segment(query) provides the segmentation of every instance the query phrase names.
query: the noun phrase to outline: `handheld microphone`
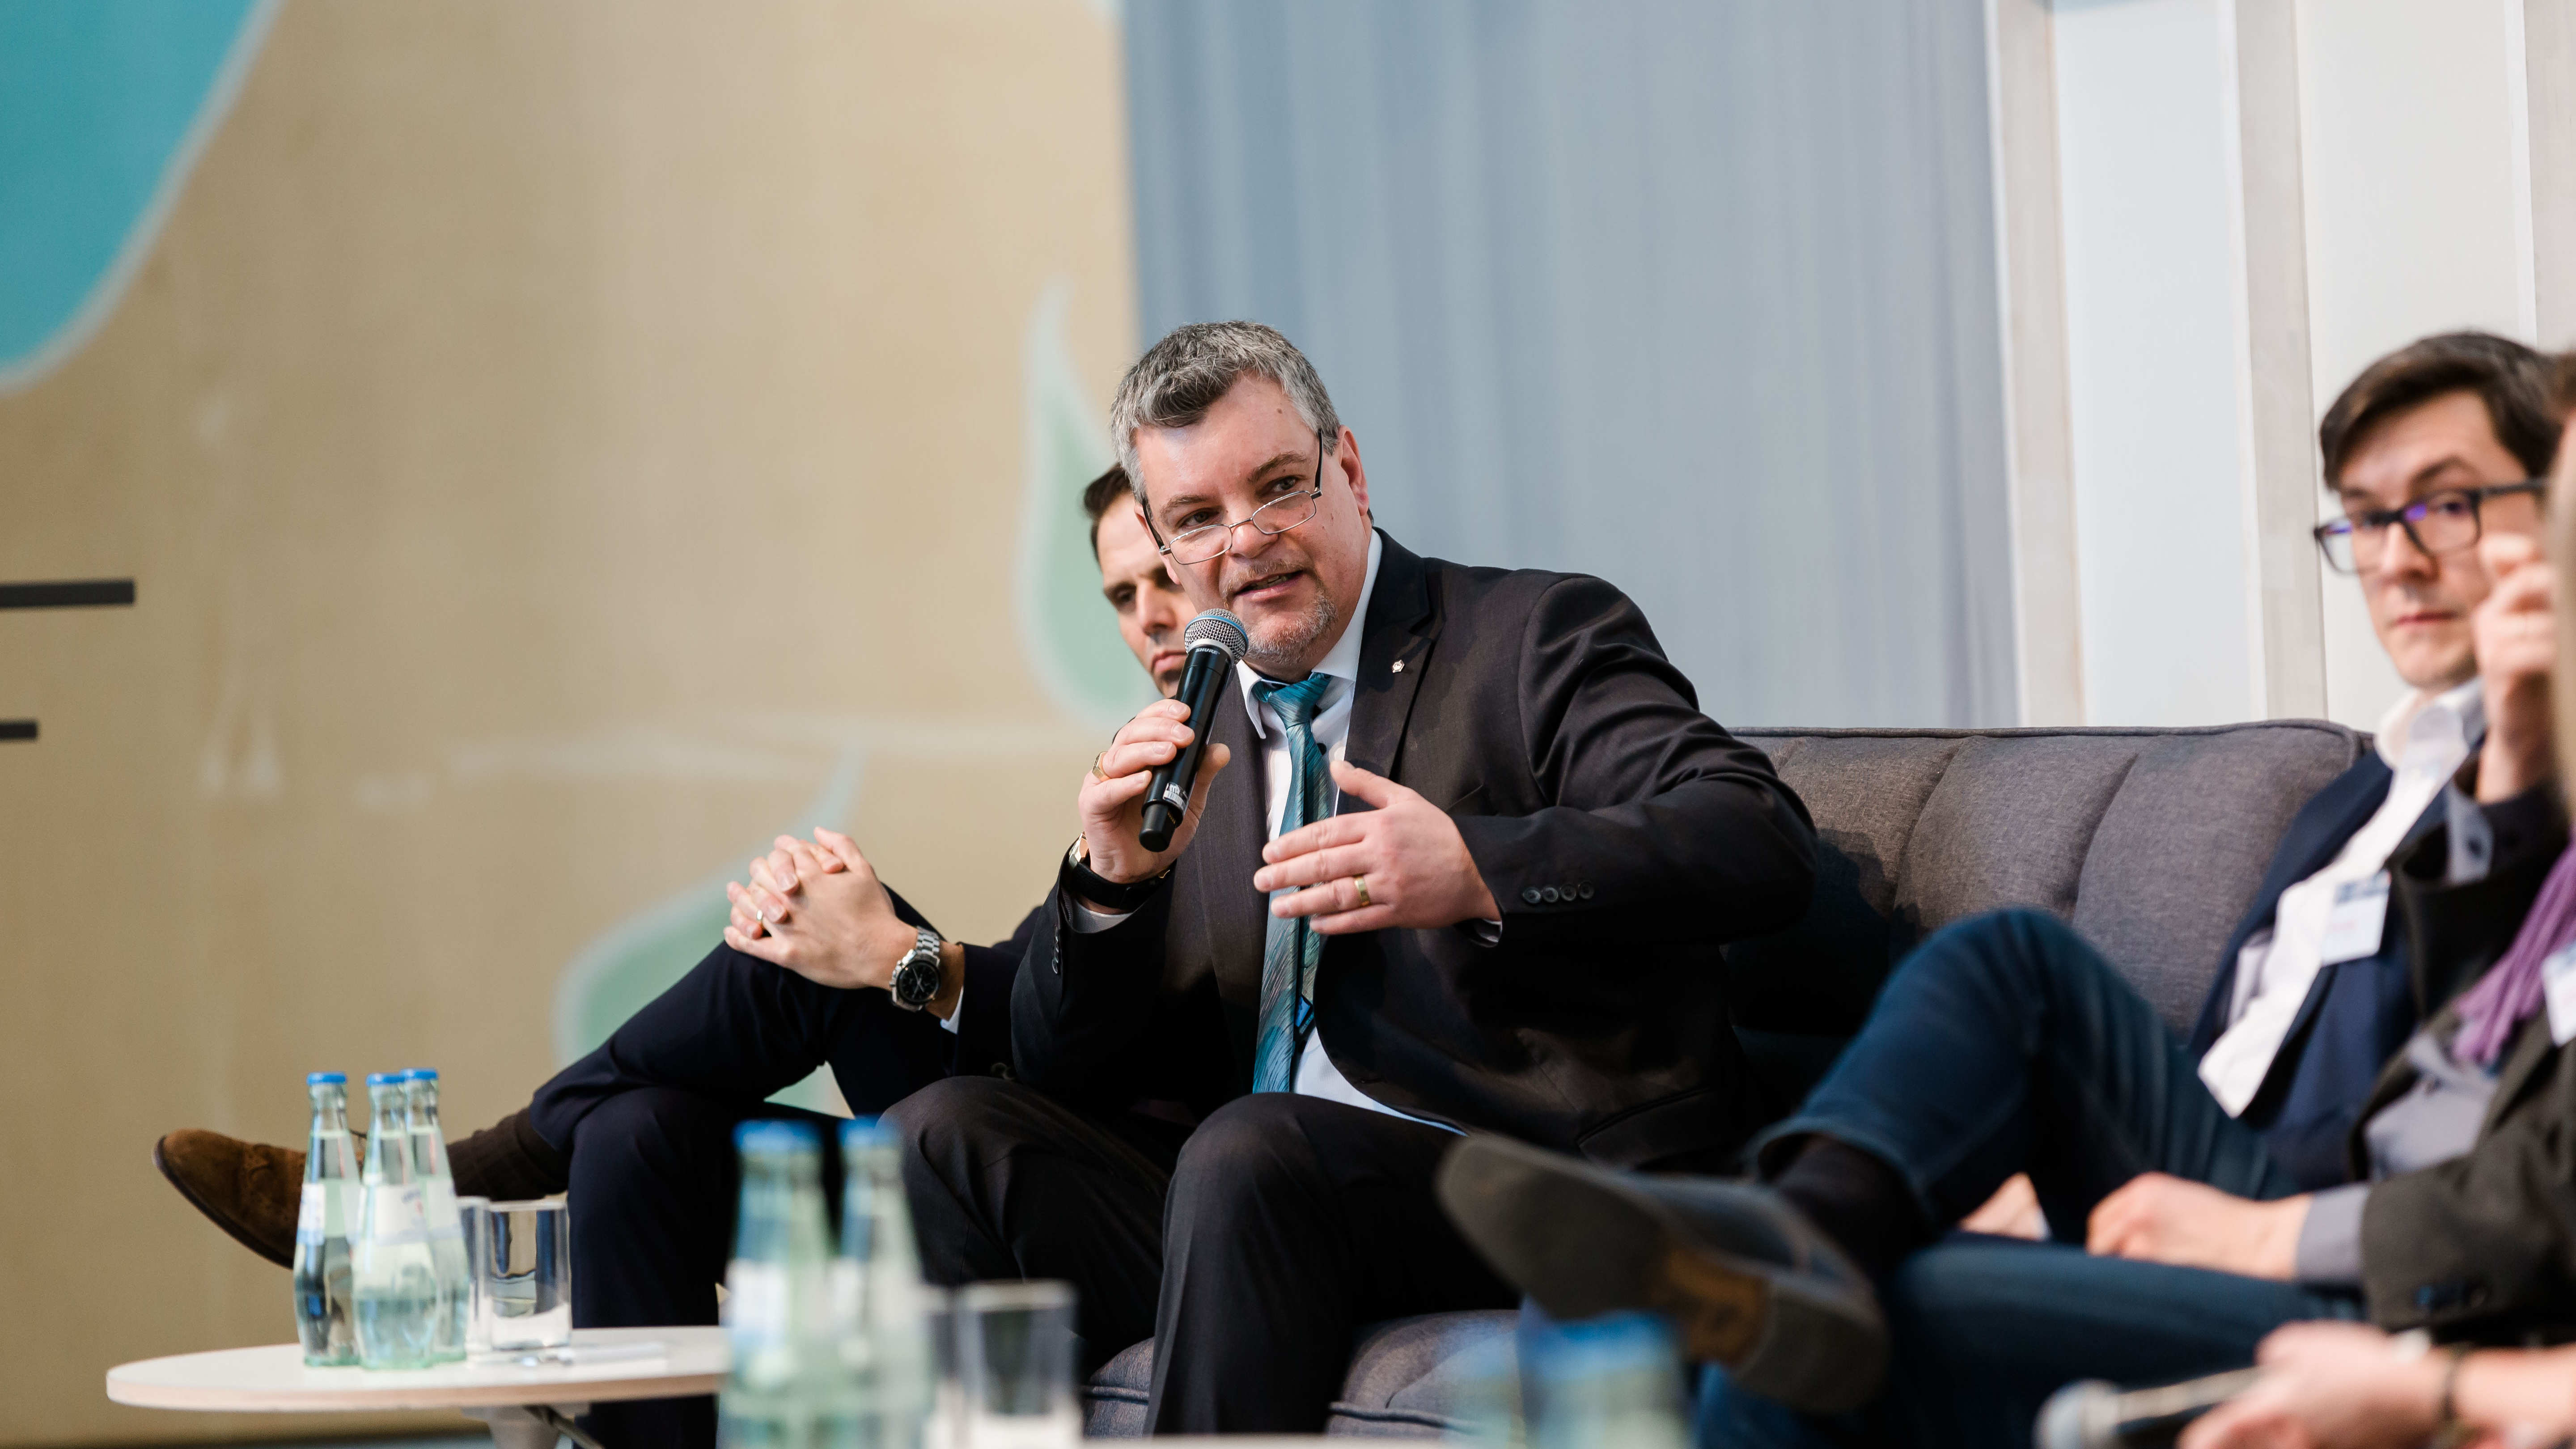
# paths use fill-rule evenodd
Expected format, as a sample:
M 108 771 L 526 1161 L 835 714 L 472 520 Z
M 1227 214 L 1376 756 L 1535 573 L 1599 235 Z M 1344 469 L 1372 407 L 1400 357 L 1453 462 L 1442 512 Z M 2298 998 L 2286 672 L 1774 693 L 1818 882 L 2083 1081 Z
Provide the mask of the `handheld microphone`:
M 1167 849 L 1185 814 L 1197 771 L 1211 732 L 1206 722 L 1228 675 L 1248 650 L 1249 638 L 1239 618 L 1224 610 L 1209 610 L 1198 615 L 1184 628 L 1186 662 L 1177 698 L 1188 706 L 1193 739 L 1173 761 L 1153 771 L 1147 792 L 1140 841 L 1145 850 L 1158 853 Z
M 2153 1388 L 2122 1392 L 2114 1385 L 2098 1380 L 2079 1381 L 2062 1387 L 2045 1403 L 2034 1426 L 2035 1449 L 2162 1449 L 2173 1444 L 2184 1427 L 2209 1410 L 2251 1387 L 2260 1375 L 2260 1369 L 2243 1369 Z

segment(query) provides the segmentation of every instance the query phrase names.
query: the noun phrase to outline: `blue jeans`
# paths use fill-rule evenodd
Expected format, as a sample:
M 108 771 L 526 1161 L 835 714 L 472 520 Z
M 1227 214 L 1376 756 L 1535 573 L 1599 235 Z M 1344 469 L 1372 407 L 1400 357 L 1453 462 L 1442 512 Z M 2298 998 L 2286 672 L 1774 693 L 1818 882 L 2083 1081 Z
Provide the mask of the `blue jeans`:
M 2256 1341 L 2291 1319 L 2358 1316 L 2358 1301 L 2282 1282 L 2086 1255 L 2079 1246 L 2092 1208 L 2139 1172 L 2164 1171 L 2248 1199 L 2278 1199 L 2298 1190 L 2254 1131 L 2224 1112 L 2199 1081 L 2194 1061 L 2149 1006 L 2077 932 L 2041 911 L 2011 910 L 1965 920 L 1937 934 L 1891 976 L 1866 1026 L 1795 1116 L 1764 1133 L 1756 1152 L 1774 1167 L 1807 1135 L 1820 1133 L 1871 1152 L 1898 1169 L 1930 1223 L 1948 1225 L 1973 1210 L 2015 1172 L 2028 1172 L 2058 1243 L 2037 1245 L 1957 1234 L 1909 1258 L 1883 1291 L 1895 1352 L 1887 1389 L 1873 1409 L 1842 1423 L 1807 1421 L 1736 1391 L 1715 1372 L 1702 1393 L 1699 1434 L 1703 1447 L 1772 1443 L 2028 1444 L 2038 1406 L 2061 1384 L 2084 1377 L 2132 1384 L 2182 1378 L 2249 1364 Z

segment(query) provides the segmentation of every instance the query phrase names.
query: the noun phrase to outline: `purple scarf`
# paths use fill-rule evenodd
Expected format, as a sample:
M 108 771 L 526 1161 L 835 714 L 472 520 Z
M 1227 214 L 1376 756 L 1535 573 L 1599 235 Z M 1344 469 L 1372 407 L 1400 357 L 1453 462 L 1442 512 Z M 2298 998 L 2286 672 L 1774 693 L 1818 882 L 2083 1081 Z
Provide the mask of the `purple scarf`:
M 2576 937 L 2576 847 L 2561 853 L 2507 952 L 2456 1004 L 2460 1026 L 2450 1045 L 2453 1058 L 2462 1063 L 2491 1068 L 2516 1027 L 2540 1008 L 2544 995 L 2543 963 Z

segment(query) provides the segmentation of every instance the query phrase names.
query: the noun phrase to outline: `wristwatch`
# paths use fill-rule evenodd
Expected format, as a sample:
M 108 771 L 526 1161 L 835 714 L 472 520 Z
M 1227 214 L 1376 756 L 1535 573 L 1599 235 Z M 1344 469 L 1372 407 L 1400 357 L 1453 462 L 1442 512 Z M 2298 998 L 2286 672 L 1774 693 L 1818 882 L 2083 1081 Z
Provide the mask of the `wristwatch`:
M 1089 868 L 1087 838 L 1079 834 L 1066 854 L 1061 871 L 1061 886 L 1105 912 L 1127 912 L 1135 910 L 1151 899 L 1173 872 L 1177 864 L 1146 880 L 1123 884 L 1109 881 Z
M 897 1005 L 909 1010 L 920 1011 L 939 994 L 945 981 L 941 957 L 942 939 L 929 929 L 919 929 L 915 945 L 896 964 L 889 987 L 890 993 Z

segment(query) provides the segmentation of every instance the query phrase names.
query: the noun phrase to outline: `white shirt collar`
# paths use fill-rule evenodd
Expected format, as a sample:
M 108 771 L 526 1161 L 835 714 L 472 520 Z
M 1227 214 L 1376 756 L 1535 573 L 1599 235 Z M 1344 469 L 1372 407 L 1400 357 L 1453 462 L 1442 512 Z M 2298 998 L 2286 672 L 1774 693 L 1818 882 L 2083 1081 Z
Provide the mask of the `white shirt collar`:
M 1332 677 L 1338 683 L 1327 688 L 1328 695 L 1355 682 L 1360 661 L 1366 621 L 1382 559 L 1383 536 L 1372 529 L 1362 590 L 1351 612 L 1346 616 L 1341 634 L 1312 672 Z M 1267 739 L 1262 707 L 1254 700 L 1251 689 L 1265 678 L 1247 663 L 1238 663 L 1238 682 L 1255 738 Z
M 2420 750 L 2435 750 L 2457 762 L 2465 757 L 2470 746 L 2485 732 L 2482 680 L 2476 678 L 2437 695 L 2415 690 L 2392 706 L 2380 721 L 2373 746 L 2392 771 L 2403 767 L 2408 755 Z

